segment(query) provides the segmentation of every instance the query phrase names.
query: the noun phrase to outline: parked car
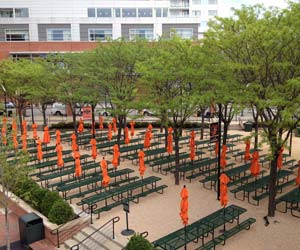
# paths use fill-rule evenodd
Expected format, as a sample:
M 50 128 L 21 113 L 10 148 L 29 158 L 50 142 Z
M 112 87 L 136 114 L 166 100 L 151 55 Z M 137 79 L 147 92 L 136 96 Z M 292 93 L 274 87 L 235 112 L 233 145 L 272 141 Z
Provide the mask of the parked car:
M 12 102 L 6 102 L 5 105 L 7 109 L 11 108 L 15 108 L 15 104 Z
M 144 116 L 154 116 L 155 115 L 154 112 L 148 109 L 142 109 L 141 114 Z
M 53 104 L 51 108 L 51 111 L 50 111 L 52 115 L 56 115 L 65 116 L 67 115 L 66 105 L 63 103 L 56 102 L 54 103 Z M 81 115 L 81 109 L 79 104 L 76 104 L 76 115 Z

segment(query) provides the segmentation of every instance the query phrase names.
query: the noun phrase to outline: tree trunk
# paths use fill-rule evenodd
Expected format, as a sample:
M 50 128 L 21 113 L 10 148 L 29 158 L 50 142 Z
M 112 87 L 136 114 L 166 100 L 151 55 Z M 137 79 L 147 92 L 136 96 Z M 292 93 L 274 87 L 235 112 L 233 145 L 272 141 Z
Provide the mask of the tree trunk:
M 258 117 L 256 117 L 255 124 L 255 134 L 254 149 L 257 150 L 258 148 Z
M 268 216 L 273 217 L 275 216 L 276 205 L 275 201 L 277 192 L 277 165 L 278 151 L 274 153 L 273 158 L 271 162 L 270 172 L 269 187 L 269 197 L 268 212 Z
M 200 112 L 201 110 L 201 130 L 200 139 L 203 140 L 204 136 L 204 120 L 205 116 L 204 118 L 205 113 L 205 109 L 201 109 Z
M 23 121 L 22 116 L 22 107 L 20 107 L 16 110 L 18 110 L 19 119 L 19 123 L 21 124 L 19 124 L 22 135 L 23 133 L 23 132 L 22 119 Z
M 76 111 L 75 106 L 74 104 L 72 112 L 72 119 L 73 123 L 74 131 L 76 135 L 76 139 L 78 135 L 77 129 L 76 116 L 75 109 Z
M 164 126 L 165 132 L 165 148 L 167 148 L 168 143 L 167 142 L 168 134 L 168 130 L 167 126 Z
M 224 122 L 223 135 L 223 143 L 222 141 L 223 145 L 226 145 L 227 141 L 227 137 L 229 124 L 228 122 L 224 121 L 223 124 Z
M 7 199 L 6 192 L 7 191 L 3 190 L 4 191 L 3 193 L 4 199 L 5 215 L 5 226 L 6 242 L 7 250 L 10 250 L 11 249 L 10 244 L 10 231 L 9 226 L 8 209 L 8 204 Z
M 123 124 L 122 126 L 123 122 L 122 123 L 123 119 L 122 115 L 118 115 L 117 119 L 118 121 L 118 125 L 117 123 L 118 127 L 117 142 L 117 143 L 119 146 L 120 147 L 121 136 L 122 130 Z
M 180 181 L 179 170 L 179 142 L 180 132 L 175 126 L 174 130 L 174 134 L 175 148 L 175 167 L 176 165 L 175 170 L 175 185 L 179 185 Z
M 43 125 L 46 126 L 47 124 L 46 113 L 47 105 L 43 104 L 42 105 L 42 109 L 43 121 Z
M 91 105 L 92 111 L 92 123 L 91 127 L 92 131 L 92 138 L 95 138 L 95 116 L 94 118 L 95 110 L 95 105 Z

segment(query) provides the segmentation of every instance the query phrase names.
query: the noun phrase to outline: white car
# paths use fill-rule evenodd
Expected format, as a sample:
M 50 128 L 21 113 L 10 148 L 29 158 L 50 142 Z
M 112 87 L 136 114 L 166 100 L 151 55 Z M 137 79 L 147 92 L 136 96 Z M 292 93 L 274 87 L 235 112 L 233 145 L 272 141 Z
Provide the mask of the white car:
M 51 108 L 51 114 L 54 115 L 66 116 L 67 115 L 67 111 L 66 106 L 64 103 L 55 102 L 55 104 L 54 102 Z M 76 104 L 76 115 L 81 115 L 81 111 L 80 106 L 79 104 Z

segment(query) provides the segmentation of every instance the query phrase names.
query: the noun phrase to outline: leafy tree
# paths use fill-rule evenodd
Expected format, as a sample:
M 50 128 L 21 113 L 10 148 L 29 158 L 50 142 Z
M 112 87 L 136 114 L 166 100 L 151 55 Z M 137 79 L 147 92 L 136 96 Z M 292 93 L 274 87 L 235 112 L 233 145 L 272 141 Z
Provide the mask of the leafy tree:
M 276 206 L 275 201 L 277 190 L 277 162 L 279 151 L 285 144 L 293 128 L 295 128 L 299 122 L 300 83 L 299 78 L 300 59 L 299 28 L 299 21 L 300 7 L 299 3 L 290 3 L 289 9 L 281 10 L 275 8 L 271 9 L 267 9 L 262 6 L 244 7 L 240 10 L 236 10 L 234 17 L 228 18 L 217 18 L 216 22 L 211 23 L 210 29 L 206 37 L 205 44 L 214 49 L 215 53 L 220 53 L 224 59 L 222 63 L 233 70 L 236 78 L 243 87 L 250 86 L 249 90 L 254 97 L 252 105 L 258 113 L 263 127 L 264 134 L 269 144 L 272 157 L 270 171 L 268 216 L 274 216 Z
M 152 56 L 139 64 L 137 69 L 141 76 L 141 81 L 143 85 L 145 96 L 142 97 L 146 99 L 151 103 L 153 109 L 158 112 L 167 111 L 168 123 L 172 126 L 174 131 L 175 153 L 176 168 L 175 173 L 175 184 L 179 185 L 179 140 L 182 133 L 182 129 L 188 118 L 196 112 L 198 102 L 195 82 L 198 77 L 199 58 L 197 57 L 195 52 L 196 46 L 192 45 L 190 41 L 180 39 L 176 37 L 170 40 L 160 40 L 152 51 Z

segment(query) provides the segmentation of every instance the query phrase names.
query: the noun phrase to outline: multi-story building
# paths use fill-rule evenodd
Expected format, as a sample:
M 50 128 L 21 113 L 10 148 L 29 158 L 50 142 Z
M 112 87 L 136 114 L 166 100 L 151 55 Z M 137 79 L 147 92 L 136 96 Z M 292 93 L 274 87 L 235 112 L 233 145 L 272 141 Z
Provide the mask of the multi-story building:
M 220 0 L 0 0 L 0 59 L 10 56 L 15 57 L 41 56 L 50 52 L 79 51 L 94 48 L 97 41 L 105 41 L 122 37 L 128 41 L 138 37 L 154 41 L 160 37 L 168 38 L 175 34 L 183 38 L 201 38 L 206 29 L 208 20 L 217 15 L 225 16 L 229 12 L 230 6 L 219 2 Z

